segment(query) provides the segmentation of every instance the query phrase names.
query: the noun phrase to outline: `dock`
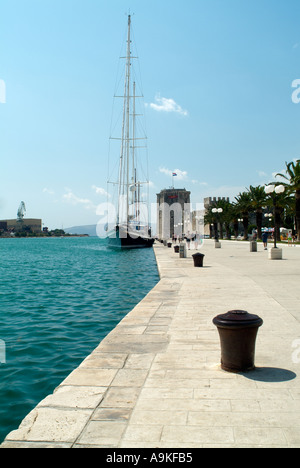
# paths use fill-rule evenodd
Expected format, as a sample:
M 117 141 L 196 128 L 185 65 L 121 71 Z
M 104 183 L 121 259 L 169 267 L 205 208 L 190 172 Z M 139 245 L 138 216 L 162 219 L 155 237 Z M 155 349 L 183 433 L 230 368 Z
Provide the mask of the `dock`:
M 206 240 L 199 251 L 205 255 L 203 267 L 194 267 L 192 256 L 196 250 L 187 250 L 187 258 L 179 258 L 179 254 L 159 243 L 153 245 L 161 280 L 79 366 L 48 396 L 29 413 L 18 428 L 8 434 L 0 448 L 259 448 L 300 448 L 300 247 L 283 246 L 283 260 L 268 260 L 268 254 L 258 242 L 258 252 L 250 252 L 249 242 L 221 241 L 221 249 L 215 249 L 214 240 Z M 220 364 L 220 342 L 217 329 L 212 321 L 215 316 L 234 309 L 240 309 L 260 316 L 264 322 L 258 332 L 254 370 L 242 373 L 233 373 L 222 370 Z

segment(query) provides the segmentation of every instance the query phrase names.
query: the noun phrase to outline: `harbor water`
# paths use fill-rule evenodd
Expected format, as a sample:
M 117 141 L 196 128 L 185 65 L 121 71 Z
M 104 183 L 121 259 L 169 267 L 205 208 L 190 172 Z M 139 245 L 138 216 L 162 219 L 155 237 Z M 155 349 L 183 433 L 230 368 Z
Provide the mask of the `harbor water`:
M 120 321 L 155 285 L 159 279 L 154 253 L 152 249 L 142 249 L 122 251 L 108 249 L 105 240 L 94 237 L 67 237 L 63 238 L 40 238 L 0 239 L 0 443 L 11 430 L 16 429 L 22 420 L 42 399 L 53 391 L 70 372 L 78 366 L 81 362 Z

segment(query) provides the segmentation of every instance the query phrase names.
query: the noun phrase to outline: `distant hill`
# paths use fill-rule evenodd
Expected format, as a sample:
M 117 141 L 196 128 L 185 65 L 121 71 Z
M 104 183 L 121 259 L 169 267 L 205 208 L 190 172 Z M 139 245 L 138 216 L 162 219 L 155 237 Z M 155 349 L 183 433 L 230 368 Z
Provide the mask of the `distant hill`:
M 64 228 L 64 230 L 66 233 L 73 234 L 86 234 L 90 236 L 97 236 L 96 229 L 96 225 L 85 225 L 81 226 L 75 226 L 68 228 Z

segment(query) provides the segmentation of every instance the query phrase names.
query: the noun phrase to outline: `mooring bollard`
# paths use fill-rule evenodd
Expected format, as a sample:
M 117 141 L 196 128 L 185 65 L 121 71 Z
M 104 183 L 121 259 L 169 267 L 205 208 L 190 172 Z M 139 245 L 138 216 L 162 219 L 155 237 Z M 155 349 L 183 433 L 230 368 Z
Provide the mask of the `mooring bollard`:
M 198 253 L 192 255 L 194 262 L 194 266 L 197 267 L 203 267 L 204 254 L 198 252 Z
M 250 370 L 254 368 L 255 345 L 258 328 L 263 324 L 263 320 L 259 316 L 251 314 L 245 311 L 239 310 L 235 310 L 219 315 L 213 319 L 213 323 L 217 326 L 220 338 L 221 346 L 221 368 L 230 372 L 237 372 Z

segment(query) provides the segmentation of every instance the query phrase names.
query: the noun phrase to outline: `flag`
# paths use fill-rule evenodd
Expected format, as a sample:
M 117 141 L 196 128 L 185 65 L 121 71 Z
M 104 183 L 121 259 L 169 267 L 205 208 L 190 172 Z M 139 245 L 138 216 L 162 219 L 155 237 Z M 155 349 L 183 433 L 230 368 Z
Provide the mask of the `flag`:
M 177 173 L 173 172 L 172 175 L 173 176 L 177 176 Z

